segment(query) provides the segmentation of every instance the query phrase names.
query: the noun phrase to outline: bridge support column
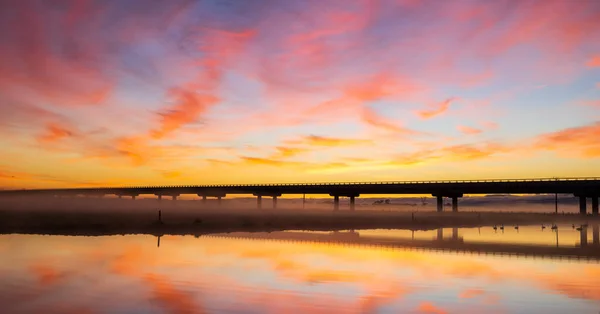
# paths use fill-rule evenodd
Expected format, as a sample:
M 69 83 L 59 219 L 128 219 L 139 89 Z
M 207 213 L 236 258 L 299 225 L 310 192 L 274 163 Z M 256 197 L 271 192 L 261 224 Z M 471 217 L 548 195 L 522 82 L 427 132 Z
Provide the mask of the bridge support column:
M 442 241 L 443 239 L 443 228 L 438 228 L 437 231 L 437 239 L 438 241 Z
M 592 196 L 592 214 L 594 215 L 598 215 L 599 213 L 599 205 L 598 200 L 599 202 L 598 196 Z
M 272 201 L 273 209 L 276 209 L 277 207 L 277 196 L 273 196 Z
M 350 210 L 353 211 L 355 210 L 355 196 L 350 196 Z
M 173 201 L 177 200 L 177 196 L 176 195 L 172 195 L 172 199 Z
M 586 201 L 587 201 L 585 196 L 579 196 L 579 200 L 580 214 L 586 215 Z
M 259 195 L 257 197 L 257 208 L 260 209 L 262 208 L 262 197 L 263 196 Z
M 454 227 L 452 230 L 452 240 L 454 240 L 454 241 L 458 240 L 458 228 Z
M 458 197 L 454 196 L 452 198 L 452 212 L 458 212 Z
M 202 197 L 202 205 L 205 206 L 207 202 L 207 198 L 204 194 Z
M 437 196 L 437 212 L 443 212 L 444 206 L 443 201 L 443 197 L 441 196 Z
M 136 199 L 136 196 L 134 195 L 131 196 L 133 201 L 134 200 Z
M 580 233 L 580 246 L 583 247 L 587 246 L 587 228 L 581 228 Z
M 339 196 L 335 195 L 337 196 L 334 196 L 334 211 L 338 211 L 339 209 Z
M 160 195 L 156 195 L 158 196 L 158 201 L 161 201 L 162 199 L 162 195 L 158 194 Z
M 596 246 L 600 246 L 600 228 L 598 224 L 594 224 L 593 227 L 593 245 Z
M 217 199 L 218 207 L 220 207 L 222 202 L 222 197 L 220 196 L 219 195 Z

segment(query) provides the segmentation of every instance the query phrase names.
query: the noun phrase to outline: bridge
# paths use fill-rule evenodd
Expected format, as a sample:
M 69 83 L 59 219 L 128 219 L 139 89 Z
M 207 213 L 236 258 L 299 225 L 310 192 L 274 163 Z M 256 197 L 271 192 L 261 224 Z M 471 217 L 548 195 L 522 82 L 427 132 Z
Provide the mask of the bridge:
M 593 241 L 587 241 L 587 228 L 580 231 L 580 243 L 574 247 L 542 245 L 471 242 L 466 242 L 459 235 L 457 228 L 453 228 L 451 237 L 447 238 L 443 236 L 443 229 L 438 229 L 437 236 L 429 240 L 424 239 L 394 238 L 369 236 L 363 238 L 358 231 L 352 231 L 321 233 L 286 231 L 265 233 L 236 232 L 224 234 L 207 234 L 202 237 L 233 238 L 237 239 L 271 241 L 327 244 L 336 245 L 366 247 L 375 247 L 387 249 L 405 249 L 427 251 L 443 251 L 478 255 L 511 256 L 519 256 L 548 259 L 579 260 L 592 260 L 600 262 L 600 238 L 598 225 L 593 225 Z M 558 241 L 558 232 L 553 231 Z
M 334 210 L 339 210 L 340 197 L 348 197 L 350 201 L 350 210 L 355 210 L 355 198 L 361 195 L 376 194 L 429 194 L 437 198 L 437 211 L 444 211 L 443 197 L 452 199 L 452 211 L 458 212 L 458 199 L 466 194 L 572 194 L 579 198 L 580 214 L 587 214 L 587 198 L 591 199 L 592 214 L 598 215 L 600 191 L 600 178 L 543 178 L 539 179 L 466 180 L 424 181 L 355 182 L 325 183 L 251 184 L 223 185 L 150 186 L 82 188 L 60 189 L 29 189 L 0 191 L 0 196 L 40 196 L 62 197 L 115 195 L 121 198 L 125 196 L 135 199 L 139 195 L 155 195 L 159 201 L 166 196 L 176 200 L 181 194 L 189 194 L 201 196 L 204 202 L 211 196 L 220 200 L 228 195 L 254 195 L 257 199 L 257 207 L 262 208 L 262 197 L 272 197 L 274 209 L 277 205 L 277 198 L 284 194 L 322 194 L 330 195 L 334 200 Z

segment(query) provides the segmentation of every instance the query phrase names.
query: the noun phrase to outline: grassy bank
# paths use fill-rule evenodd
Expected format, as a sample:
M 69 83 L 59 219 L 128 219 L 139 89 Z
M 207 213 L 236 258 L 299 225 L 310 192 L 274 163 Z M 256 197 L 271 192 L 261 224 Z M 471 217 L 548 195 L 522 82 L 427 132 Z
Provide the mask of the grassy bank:
M 69 235 L 164 234 L 182 235 L 187 234 L 199 235 L 216 232 L 245 231 L 309 230 L 374 229 L 378 228 L 395 229 L 427 230 L 450 227 L 468 227 L 502 225 L 527 225 L 561 223 L 582 224 L 588 222 L 600 222 L 599 217 L 572 215 L 563 215 L 531 213 L 453 213 L 421 212 L 412 214 L 405 212 L 343 211 L 336 212 L 308 211 L 237 210 L 233 211 L 161 211 L 161 222 L 158 218 L 158 211 L 145 210 L 121 212 L 107 211 L 82 212 L 59 210 L 48 211 L 0 210 L 0 233 L 27 233 Z

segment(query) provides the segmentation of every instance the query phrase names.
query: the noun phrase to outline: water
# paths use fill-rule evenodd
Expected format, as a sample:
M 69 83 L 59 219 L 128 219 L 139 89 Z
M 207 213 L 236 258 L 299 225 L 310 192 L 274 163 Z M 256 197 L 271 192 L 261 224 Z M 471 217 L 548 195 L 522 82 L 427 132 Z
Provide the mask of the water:
M 0 309 L 5 313 L 322 313 L 600 313 L 600 258 L 578 259 L 577 254 L 597 255 L 600 249 L 594 241 L 594 233 L 591 225 L 582 244 L 581 232 L 565 225 L 559 227 L 558 248 L 570 250 L 571 258 L 553 256 L 551 250 L 539 256 L 493 255 L 480 250 L 477 254 L 465 253 L 463 248 L 472 245 L 495 248 L 504 245 L 532 248 L 532 252 L 541 248 L 556 249 L 556 233 L 535 226 L 505 229 L 504 233 L 487 228 L 451 229 L 443 229 L 440 239 L 437 231 L 369 230 L 330 232 L 276 232 L 268 234 L 231 233 L 195 238 L 191 236 L 162 236 L 158 247 L 157 237 L 144 235 L 85 237 L 27 235 L 0 235 Z

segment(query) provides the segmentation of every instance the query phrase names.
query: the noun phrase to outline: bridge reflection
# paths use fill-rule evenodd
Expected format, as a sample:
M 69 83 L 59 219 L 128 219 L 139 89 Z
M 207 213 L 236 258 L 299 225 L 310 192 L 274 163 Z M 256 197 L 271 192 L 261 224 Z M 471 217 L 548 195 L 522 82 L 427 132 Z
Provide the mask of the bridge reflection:
M 478 255 L 519 256 L 548 259 L 589 260 L 600 262 L 600 234 L 598 225 L 592 225 L 592 242 L 588 241 L 588 228 L 584 227 L 579 230 L 580 240 L 575 246 L 560 246 L 558 241 L 561 231 L 552 231 L 556 238 L 556 245 L 524 244 L 518 243 L 472 242 L 466 241 L 460 235 L 460 228 L 453 228 L 450 237 L 444 237 L 444 229 L 438 229 L 437 234 L 429 239 L 415 239 L 413 230 L 411 238 L 400 237 L 368 236 L 361 235 L 361 231 L 352 230 L 348 231 L 318 232 L 291 231 L 265 232 L 238 232 L 201 235 L 201 237 L 211 237 L 251 240 L 309 243 L 349 246 L 370 247 L 378 247 L 388 249 L 401 249 L 435 251 L 444 251 Z

